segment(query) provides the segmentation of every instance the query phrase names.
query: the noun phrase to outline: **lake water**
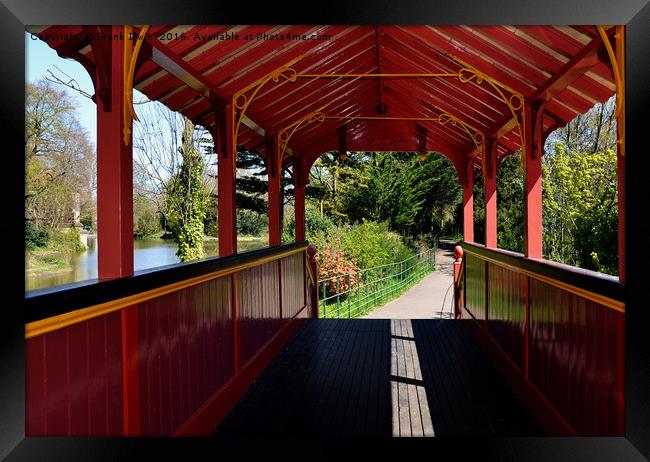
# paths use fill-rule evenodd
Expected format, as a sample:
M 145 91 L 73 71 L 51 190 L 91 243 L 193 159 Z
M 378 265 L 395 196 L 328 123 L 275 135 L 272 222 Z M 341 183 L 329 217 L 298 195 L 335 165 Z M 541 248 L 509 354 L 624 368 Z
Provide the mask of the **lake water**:
M 71 262 L 72 270 L 54 274 L 45 274 L 26 278 L 26 291 L 97 278 L 97 247 L 96 238 L 88 237 L 87 250 L 74 256 Z M 153 240 L 134 240 L 134 267 L 135 271 L 173 264 L 181 262 L 176 255 L 178 247 L 173 241 L 169 240 L 157 239 Z M 236 244 L 239 252 L 265 247 L 267 244 L 265 240 L 241 240 Z M 204 243 L 205 256 L 216 256 L 218 249 L 218 240 L 209 240 Z

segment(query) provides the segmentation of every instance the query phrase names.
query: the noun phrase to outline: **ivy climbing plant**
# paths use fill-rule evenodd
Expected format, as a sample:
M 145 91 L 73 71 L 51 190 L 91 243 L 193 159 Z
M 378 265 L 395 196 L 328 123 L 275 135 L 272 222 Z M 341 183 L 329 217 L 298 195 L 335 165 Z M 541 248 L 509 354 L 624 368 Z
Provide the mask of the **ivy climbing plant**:
M 173 238 L 178 244 L 177 256 L 183 261 L 201 259 L 205 257 L 203 245 L 206 196 L 202 180 L 204 161 L 202 155 L 196 148 L 194 144 L 194 124 L 188 119 L 184 117 L 184 126 L 180 151 L 182 158 L 182 165 L 179 173 L 170 178 L 170 184 L 167 190 L 166 205 L 168 211 L 167 224 Z

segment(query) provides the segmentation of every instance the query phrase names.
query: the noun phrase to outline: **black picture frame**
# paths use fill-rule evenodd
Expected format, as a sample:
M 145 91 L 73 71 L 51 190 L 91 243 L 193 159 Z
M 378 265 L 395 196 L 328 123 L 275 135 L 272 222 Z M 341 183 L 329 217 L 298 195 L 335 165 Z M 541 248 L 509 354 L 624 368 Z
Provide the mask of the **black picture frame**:
M 650 104 L 650 6 L 647 0 L 586 0 L 508 1 L 465 0 L 453 2 L 381 1 L 340 0 L 315 5 L 304 2 L 289 9 L 287 2 L 269 2 L 258 7 L 245 2 L 203 1 L 191 4 L 168 0 L 135 4 L 126 0 L 68 0 L 45 3 L 32 0 L 3 0 L 0 10 L 0 48 L 2 52 L 2 71 L 0 81 L 3 120 L 4 174 L 0 180 L 3 216 L 0 222 L 6 273 L 2 276 L 2 333 L 0 337 L 0 456 L 12 460 L 120 460 L 153 455 L 151 451 L 176 458 L 191 458 L 201 450 L 213 458 L 223 457 L 225 447 L 241 455 L 256 448 L 270 454 L 311 458 L 331 453 L 340 458 L 339 442 L 305 441 L 288 444 L 271 441 L 248 444 L 244 439 L 226 442 L 206 439 L 46 438 L 25 438 L 24 381 L 24 262 L 21 201 L 24 167 L 19 153 L 23 149 L 25 64 L 24 30 L 27 25 L 52 24 L 463 24 L 626 24 L 626 208 L 626 438 L 560 438 L 434 439 L 430 441 L 391 441 L 378 444 L 363 442 L 365 456 L 375 453 L 384 455 L 386 443 L 413 458 L 412 445 L 420 446 L 433 458 L 444 452 L 456 459 L 468 456 L 499 460 L 619 460 L 632 461 L 650 458 L 650 312 L 646 297 L 646 262 L 650 262 L 650 228 L 643 218 L 648 209 L 648 182 L 645 177 L 650 170 L 650 147 L 647 136 L 647 115 Z

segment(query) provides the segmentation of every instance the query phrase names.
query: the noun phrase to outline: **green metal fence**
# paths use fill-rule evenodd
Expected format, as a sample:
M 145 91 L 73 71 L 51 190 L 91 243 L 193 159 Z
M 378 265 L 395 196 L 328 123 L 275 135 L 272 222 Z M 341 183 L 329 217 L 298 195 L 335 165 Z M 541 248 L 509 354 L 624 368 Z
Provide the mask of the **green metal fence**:
M 319 295 L 319 312 L 321 318 L 353 318 L 367 313 L 375 307 L 380 306 L 400 295 L 422 279 L 426 275 L 435 269 L 435 256 L 437 245 L 437 241 L 432 248 L 402 261 L 366 269 L 356 272 L 324 279 L 318 281 Z

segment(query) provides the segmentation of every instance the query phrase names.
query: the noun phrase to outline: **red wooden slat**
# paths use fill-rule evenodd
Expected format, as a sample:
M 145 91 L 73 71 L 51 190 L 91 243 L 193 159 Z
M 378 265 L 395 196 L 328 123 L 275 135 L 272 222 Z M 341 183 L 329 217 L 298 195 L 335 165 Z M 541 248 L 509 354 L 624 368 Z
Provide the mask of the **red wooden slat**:
M 84 347 L 88 333 L 88 323 L 83 323 L 77 326 L 74 326 L 68 329 L 68 333 L 69 349 L 68 348 L 69 362 L 70 412 L 70 425 L 69 434 L 72 436 L 85 436 L 89 427 L 89 415 L 88 411 L 89 399 L 87 387 L 79 386 L 87 381 L 88 374 L 90 366 L 86 352 Z
M 25 370 L 26 392 L 25 401 L 26 436 L 47 435 L 46 414 L 47 393 L 45 375 L 46 362 L 45 347 L 45 336 L 40 336 L 26 340 L 25 349 Z

